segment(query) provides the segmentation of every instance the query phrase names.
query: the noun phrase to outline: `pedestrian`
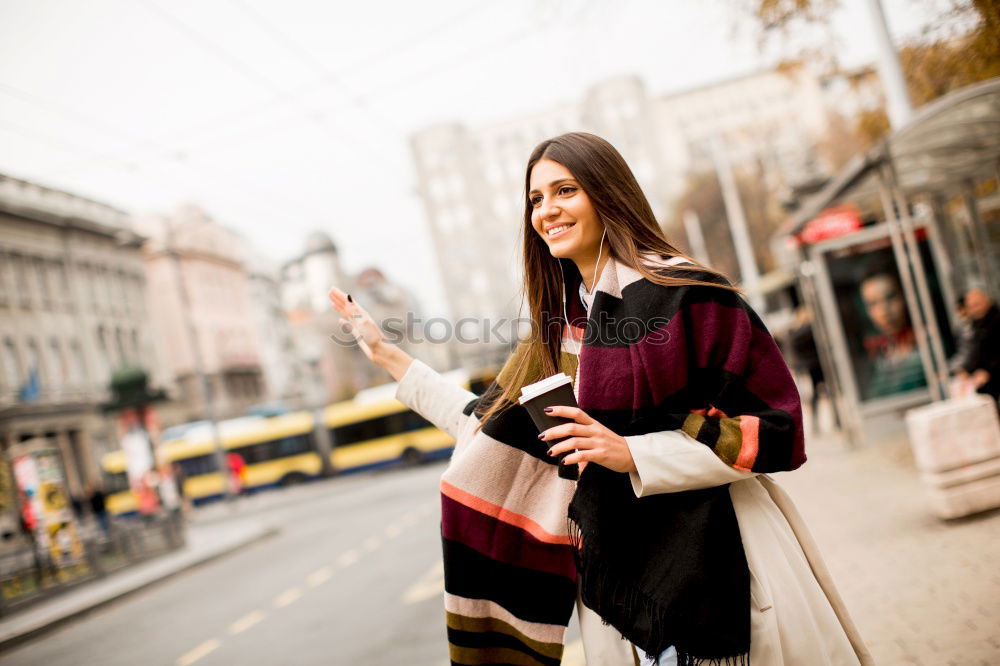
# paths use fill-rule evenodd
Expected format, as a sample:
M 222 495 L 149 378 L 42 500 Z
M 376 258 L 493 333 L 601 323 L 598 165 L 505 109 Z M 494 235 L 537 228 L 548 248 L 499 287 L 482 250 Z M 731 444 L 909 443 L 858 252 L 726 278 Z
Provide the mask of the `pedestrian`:
M 246 465 L 242 456 L 235 452 L 229 452 L 226 459 L 229 472 L 229 490 L 231 495 L 235 497 L 244 493 L 245 487 L 245 481 Z
M 972 382 L 978 392 L 990 396 L 996 401 L 1000 396 L 1000 311 L 982 286 L 976 286 L 966 292 L 964 302 L 972 327 L 972 341 L 969 354 L 964 360 L 961 370 Z
M 813 318 L 811 309 L 806 306 L 801 306 L 796 313 L 796 324 L 789 334 L 791 350 L 799 370 L 807 374 L 810 380 L 811 390 L 811 414 L 813 425 L 813 434 L 819 432 L 819 405 L 821 390 L 829 395 L 813 331 Z M 834 415 L 836 420 L 836 411 L 834 407 Z M 837 421 L 839 430 L 839 419 Z
M 191 511 L 191 498 L 186 492 L 185 486 L 187 479 L 187 475 L 182 464 L 178 461 L 174 461 L 172 465 L 173 474 L 180 499 L 181 507 L 182 512 L 186 514 Z
M 956 343 L 956 351 L 948 360 L 949 370 L 955 374 L 964 373 L 963 367 L 972 358 L 975 342 L 975 333 L 972 321 L 965 306 L 964 295 L 957 299 L 955 306 L 955 311 L 957 322 L 953 332 Z
M 87 485 L 86 495 L 90 510 L 105 538 L 109 536 L 109 519 L 106 507 L 106 494 L 101 486 L 92 482 Z
M 783 491 L 764 473 L 795 469 L 805 461 L 800 402 L 792 377 L 759 317 L 721 275 L 685 256 L 668 242 L 628 165 L 611 145 L 595 135 L 573 132 L 542 142 L 528 159 L 522 233 L 524 289 L 533 323 L 528 338 L 519 342 L 494 383 L 480 397 L 466 391 L 388 342 L 363 306 L 334 286 L 329 298 L 367 357 L 399 380 L 396 397 L 456 439 L 453 456 L 441 479 L 446 616 L 452 663 L 559 664 L 571 611 L 576 605 L 587 664 L 614 666 L 644 664 L 857 664 L 871 661 L 798 514 Z M 550 413 L 567 421 L 539 434 L 518 401 L 521 387 L 561 372 L 572 377 L 578 407 L 556 405 Z M 558 474 L 559 455 L 564 463 L 580 467 L 578 482 Z

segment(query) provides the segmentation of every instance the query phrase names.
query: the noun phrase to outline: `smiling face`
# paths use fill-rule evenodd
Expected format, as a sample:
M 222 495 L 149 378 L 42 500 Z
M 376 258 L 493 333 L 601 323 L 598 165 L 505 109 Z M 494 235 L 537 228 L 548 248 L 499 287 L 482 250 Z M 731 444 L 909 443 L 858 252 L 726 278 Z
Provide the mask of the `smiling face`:
M 530 175 L 528 199 L 532 208 L 531 219 L 532 227 L 545 241 L 553 257 L 571 259 L 578 265 L 595 261 L 604 229 L 588 196 L 569 170 L 560 163 L 544 158 L 535 163 Z

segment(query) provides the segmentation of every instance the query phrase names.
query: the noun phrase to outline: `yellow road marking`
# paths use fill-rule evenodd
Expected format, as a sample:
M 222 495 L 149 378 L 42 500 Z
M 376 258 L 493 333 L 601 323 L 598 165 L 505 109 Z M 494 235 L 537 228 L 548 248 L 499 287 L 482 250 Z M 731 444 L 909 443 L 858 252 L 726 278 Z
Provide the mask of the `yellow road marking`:
M 401 521 L 406 525 L 410 525 L 417 521 L 417 516 L 415 512 L 412 511 L 402 516 Z
M 393 538 L 397 536 L 402 532 L 402 528 L 396 524 L 388 524 L 385 529 L 385 535 L 390 538 Z
M 204 642 L 178 659 L 175 666 L 189 666 L 206 656 L 218 648 L 222 643 L 218 640 L 213 638 Z
M 317 587 L 330 579 L 332 572 L 329 567 L 322 567 L 308 576 L 307 578 L 307 582 L 310 587 Z
M 274 603 L 275 608 L 283 608 L 298 600 L 302 595 L 302 591 L 297 587 L 287 590 L 277 597 L 275 598 Z
M 347 567 L 353 565 L 360 559 L 358 553 L 355 551 L 351 550 L 345 552 L 339 556 L 337 562 L 342 567 Z
M 371 551 L 376 549 L 380 546 L 380 542 L 378 538 L 373 536 L 366 539 L 363 545 L 366 550 Z
M 258 609 L 252 612 L 230 624 L 229 629 L 230 634 L 236 635 L 248 629 L 261 621 L 264 617 L 264 613 Z

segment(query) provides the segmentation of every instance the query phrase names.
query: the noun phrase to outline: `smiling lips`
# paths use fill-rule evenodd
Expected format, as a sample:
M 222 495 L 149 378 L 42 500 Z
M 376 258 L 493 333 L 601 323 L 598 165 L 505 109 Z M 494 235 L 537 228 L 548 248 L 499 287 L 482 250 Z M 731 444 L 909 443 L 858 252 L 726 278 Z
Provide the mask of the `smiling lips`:
M 546 231 L 546 236 L 549 240 L 560 237 L 575 225 L 575 223 L 567 223 L 549 227 Z

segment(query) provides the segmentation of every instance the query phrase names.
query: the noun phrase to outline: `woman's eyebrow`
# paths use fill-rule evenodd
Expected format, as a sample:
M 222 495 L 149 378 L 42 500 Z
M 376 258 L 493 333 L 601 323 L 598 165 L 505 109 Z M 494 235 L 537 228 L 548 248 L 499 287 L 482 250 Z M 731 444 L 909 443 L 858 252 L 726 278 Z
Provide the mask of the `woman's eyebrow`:
M 563 178 L 555 180 L 549 183 L 547 187 L 551 188 L 561 183 L 573 180 L 572 178 Z M 536 188 L 529 191 L 529 195 L 530 194 L 536 193 L 540 191 Z

